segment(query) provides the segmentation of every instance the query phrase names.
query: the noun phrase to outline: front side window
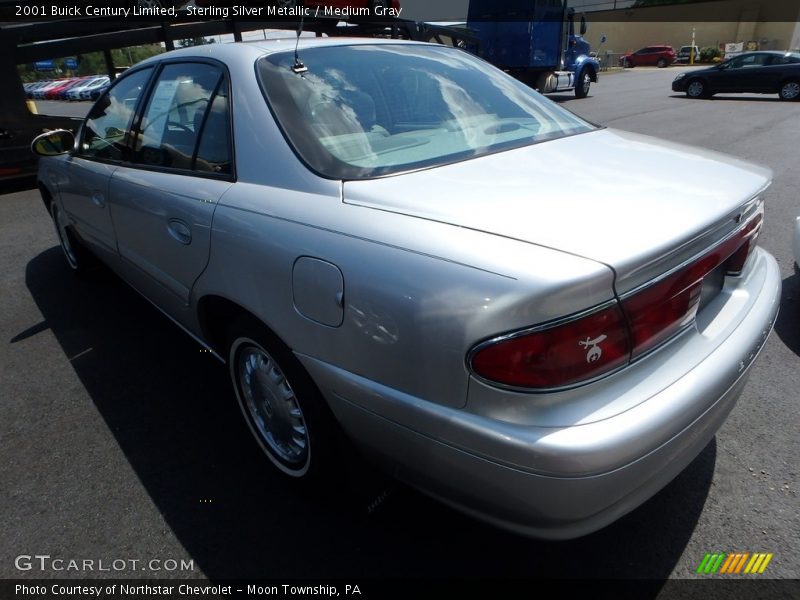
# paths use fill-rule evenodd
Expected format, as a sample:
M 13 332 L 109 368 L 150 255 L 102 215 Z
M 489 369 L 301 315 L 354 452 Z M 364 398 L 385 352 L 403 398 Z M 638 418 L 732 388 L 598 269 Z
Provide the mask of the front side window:
M 309 70 L 299 73 L 293 70 L 294 52 L 270 54 L 257 62 L 259 81 L 285 135 L 302 159 L 317 173 L 335 179 L 362 179 L 455 162 L 591 130 L 592 126 L 507 75 L 463 51 L 425 45 L 359 44 L 301 50 L 300 57 Z
M 764 54 L 751 54 L 738 57 L 733 59 L 730 64 L 731 69 L 759 67 L 763 66 L 766 62 L 769 56 Z
M 202 63 L 167 64 L 158 76 L 137 132 L 132 161 L 143 165 L 188 170 L 194 168 L 197 147 L 212 101 L 221 86 L 223 74 L 218 67 Z M 218 95 L 226 107 L 226 95 Z M 227 127 L 227 113 L 225 109 L 224 126 Z M 212 125 L 218 120 L 209 118 L 208 122 Z M 202 170 L 214 170 L 209 167 Z M 227 140 L 220 142 L 226 144 Z
M 121 161 L 127 158 L 129 131 L 139 97 L 152 72 L 152 68 L 146 68 L 126 76 L 107 92 L 101 96 L 90 112 L 84 125 L 79 153 L 86 157 L 117 161 Z

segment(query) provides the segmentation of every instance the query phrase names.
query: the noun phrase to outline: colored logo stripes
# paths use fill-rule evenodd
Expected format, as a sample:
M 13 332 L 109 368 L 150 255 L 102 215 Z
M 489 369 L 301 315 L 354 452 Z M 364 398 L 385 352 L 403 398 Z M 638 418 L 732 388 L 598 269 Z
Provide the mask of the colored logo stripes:
M 699 574 L 762 574 L 773 557 L 773 553 L 729 553 L 720 552 L 716 553 L 707 553 L 695 572 Z

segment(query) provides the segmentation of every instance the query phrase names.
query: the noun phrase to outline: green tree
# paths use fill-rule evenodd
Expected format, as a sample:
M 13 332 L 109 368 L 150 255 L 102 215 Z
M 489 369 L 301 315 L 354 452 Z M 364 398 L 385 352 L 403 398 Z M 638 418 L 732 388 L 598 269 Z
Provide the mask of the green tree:
M 198 46 L 215 43 L 215 40 L 213 39 L 201 37 L 195 37 L 186 39 L 178 40 L 178 46 L 182 48 Z

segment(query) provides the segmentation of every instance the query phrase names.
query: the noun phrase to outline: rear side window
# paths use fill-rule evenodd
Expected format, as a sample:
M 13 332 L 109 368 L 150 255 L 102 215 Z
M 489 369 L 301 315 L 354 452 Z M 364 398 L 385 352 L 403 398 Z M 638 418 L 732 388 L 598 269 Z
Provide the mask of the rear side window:
M 227 80 L 223 79 L 216 93 L 212 98 L 201 128 L 194 169 L 214 173 L 231 174 L 232 170 L 228 88 Z
M 149 67 L 126 76 L 100 98 L 91 110 L 84 125 L 79 153 L 85 157 L 116 161 L 126 160 L 128 152 L 128 132 L 132 122 L 138 100 L 152 72 Z
M 772 56 L 769 64 L 774 65 L 780 65 L 793 64 L 800 63 L 800 56 L 792 55 L 787 54 L 782 56 Z
M 135 136 L 136 140 L 132 161 L 143 165 L 184 170 L 198 169 L 203 171 L 229 173 L 227 93 L 223 85 L 223 71 L 218 67 L 202 63 L 167 64 L 159 74 Z M 204 125 L 208 133 L 208 140 L 202 141 Z M 200 147 L 205 157 L 197 158 Z

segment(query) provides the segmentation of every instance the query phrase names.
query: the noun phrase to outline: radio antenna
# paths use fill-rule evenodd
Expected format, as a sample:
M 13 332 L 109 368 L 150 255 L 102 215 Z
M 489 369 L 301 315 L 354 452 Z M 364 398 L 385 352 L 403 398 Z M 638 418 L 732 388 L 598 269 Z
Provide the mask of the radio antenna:
M 294 63 L 292 67 L 292 71 L 298 74 L 306 73 L 308 70 L 304 63 L 300 60 L 298 52 L 299 42 L 303 29 L 304 21 L 304 16 L 301 12 L 301 17 L 297 33 L 296 43 L 294 55 Z

